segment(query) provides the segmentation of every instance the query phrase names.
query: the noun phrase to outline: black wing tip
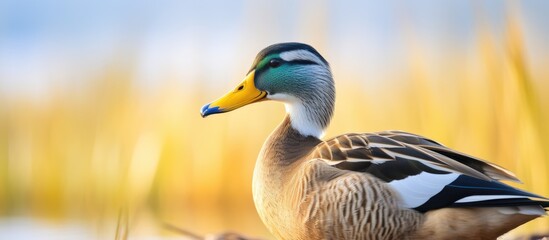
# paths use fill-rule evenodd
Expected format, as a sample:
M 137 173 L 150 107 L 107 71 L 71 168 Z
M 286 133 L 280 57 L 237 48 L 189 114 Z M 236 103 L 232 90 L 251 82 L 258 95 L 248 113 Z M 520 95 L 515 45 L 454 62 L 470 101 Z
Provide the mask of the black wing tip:
M 517 198 L 499 199 L 480 201 L 468 203 L 454 203 L 451 207 L 502 207 L 525 206 L 540 206 L 545 209 L 549 207 L 549 200 L 536 200 L 525 197 L 526 198 Z

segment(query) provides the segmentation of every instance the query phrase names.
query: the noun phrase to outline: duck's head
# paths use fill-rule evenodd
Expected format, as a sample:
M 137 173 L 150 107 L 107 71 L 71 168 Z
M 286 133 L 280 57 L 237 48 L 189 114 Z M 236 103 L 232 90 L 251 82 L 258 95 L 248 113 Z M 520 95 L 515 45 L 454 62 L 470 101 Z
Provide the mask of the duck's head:
M 333 112 L 335 96 L 334 84 L 328 62 L 312 47 L 306 44 L 298 43 L 281 43 L 272 45 L 259 52 L 250 70 L 245 78 L 236 88 L 217 100 L 204 106 L 200 111 L 203 117 L 213 114 L 228 112 L 249 104 L 265 100 L 276 100 L 285 103 L 292 127 L 301 133 L 302 135 L 320 137 L 329 123 Z

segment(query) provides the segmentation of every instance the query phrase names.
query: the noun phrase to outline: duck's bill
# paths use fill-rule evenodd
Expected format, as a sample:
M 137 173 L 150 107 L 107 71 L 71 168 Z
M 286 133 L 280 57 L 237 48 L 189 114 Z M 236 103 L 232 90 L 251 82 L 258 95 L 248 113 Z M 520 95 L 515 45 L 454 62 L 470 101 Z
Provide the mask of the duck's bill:
M 202 107 L 201 112 L 202 117 L 214 114 L 228 112 L 249 104 L 263 100 L 264 100 L 267 94 L 266 92 L 258 90 L 255 86 L 254 82 L 255 70 L 252 70 L 246 77 L 236 88 L 215 101 Z

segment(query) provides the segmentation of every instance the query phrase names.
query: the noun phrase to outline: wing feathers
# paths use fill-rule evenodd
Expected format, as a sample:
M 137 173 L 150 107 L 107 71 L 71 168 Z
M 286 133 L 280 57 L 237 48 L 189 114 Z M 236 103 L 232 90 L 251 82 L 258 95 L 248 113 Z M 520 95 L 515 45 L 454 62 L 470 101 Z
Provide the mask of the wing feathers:
M 464 174 L 485 180 L 498 179 L 518 180 L 509 172 L 500 167 L 460 153 L 447 148 L 431 140 L 426 139 L 416 135 L 400 132 L 391 131 L 391 132 L 360 134 L 353 133 L 339 136 L 320 144 L 313 153 L 314 158 L 320 158 L 324 160 L 329 164 L 344 169 L 355 170 L 359 168 L 365 170 L 362 165 L 358 167 L 353 167 L 353 163 L 364 161 L 369 161 L 375 164 L 385 164 L 391 160 L 417 161 L 429 168 L 435 168 L 440 171 L 454 172 Z M 346 161 L 349 163 L 341 165 L 341 161 Z M 335 163 L 328 161 L 335 161 Z
M 440 146 L 423 146 L 424 148 L 443 155 L 460 162 L 476 170 L 484 173 L 491 178 L 498 180 L 508 180 L 518 182 L 520 182 L 513 173 L 495 164 L 486 162 L 468 155 Z
M 347 157 L 351 158 L 368 160 L 372 160 L 372 154 L 370 150 L 362 147 L 362 148 L 351 149 L 346 151 Z
M 549 206 L 549 201 L 539 196 L 513 188 L 498 181 L 503 180 L 519 181 L 514 174 L 499 166 L 465 154 L 450 149 L 432 140 L 413 134 L 396 131 L 387 131 L 378 133 L 348 134 L 339 136 L 319 144 L 311 154 L 312 158 L 319 159 L 330 165 L 340 169 L 368 173 L 386 182 L 401 196 L 402 204 L 406 207 L 424 211 L 445 207 L 486 206 L 511 206 L 534 205 Z
M 520 182 L 513 173 L 495 164 L 487 162 L 463 153 L 450 149 L 435 141 L 413 134 L 400 131 L 384 131 L 377 134 L 412 145 L 416 145 L 422 148 L 430 150 L 446 156 L 455 161 L 461 162 L 469 167 L 485 174 L 489 177 L 496 180 L 508 180 L 518 182 Z
M 364 138 L 359 135 L 350 135 L 349 138 L 351 142 L 351 148 L 362 147 L 366 147 L 368 145 Z

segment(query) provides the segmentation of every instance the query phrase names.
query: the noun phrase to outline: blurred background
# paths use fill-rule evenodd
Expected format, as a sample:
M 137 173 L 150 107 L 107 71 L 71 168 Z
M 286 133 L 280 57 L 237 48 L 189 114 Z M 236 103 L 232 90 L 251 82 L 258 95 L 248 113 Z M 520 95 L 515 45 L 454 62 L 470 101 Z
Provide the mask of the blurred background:
M 165 223 L 202 235 L 232 230 L 252 236 L 272 239 L 256 214 L 251 195 L 251 177 L 256 157 L 264 140 L 283 118 L 284 107 L 276 103 L 255 104 L 234 112 L 202 119 L 199 114 L 200 107 L 231 89 L 244 77 L 257 52 L 268 45 L 279 42 L 298 41 L 312 44 L 331 64 L 338 90 L 335 116 L 326 136 L 330 137 L 341 133 L 395 129 L 413 132 L 430 137 L 452 148 L 489 160 L 515 172 L 525 184 L 515 186 L 549 197 L 549 1 L 538 0 L 512 1 L 435 1 L 289 1 L 216 0 L 194 1 L 165 0 L 143 1 L 2 0 L 0 4 L 0 239 L 186 239 L 181 235 L 166 229 Z M 539 218 L 509 233 L 509 237 L 549 232 L 549 218 Z

